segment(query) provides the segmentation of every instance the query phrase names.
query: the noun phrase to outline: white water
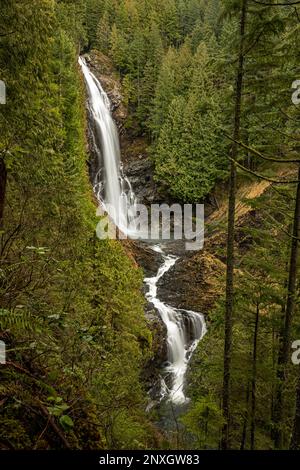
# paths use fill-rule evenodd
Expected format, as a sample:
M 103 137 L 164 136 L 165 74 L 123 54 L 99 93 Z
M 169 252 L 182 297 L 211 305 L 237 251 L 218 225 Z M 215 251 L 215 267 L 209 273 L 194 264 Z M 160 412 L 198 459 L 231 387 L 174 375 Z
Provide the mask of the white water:
M 149 291 L 146 297 L 154 306 L 158 311 L 166 327 L 167 331 L 168 361 L 169 364 L 166 369 L 167 373 L 171 374 L 171 386 L 169 389 L 164 382 L 162 389 L 163 395 L 169 395 L 170 400 L 174 403 L 181 404 L 186 401 L 186 397 L 184 393 L 184 381 L 189 361 L 200 340 L 202 339 L 206 332 L 206 327 L 203 315 L 192 311 L 180 310 L 166 304 L 159 300 L 157 296 L 158 282 L 164 275 L 168 271 L 173 267 L 178 259 L 172 255 L 165 255 L 158 245 L 153 249 L 163 255 L 164 263 L 160 268 L 156 276 L 151 278 L 147 278 L 143 281 L 149 286 Z
M 83 58 L 78 59 L 84 75 L 88 92 L 88 103 L 93 131 L 94 143 L 98 158 L 96 175 L 94 179 L 94 190 L 99 202 L 107 209 L 111 217 L 120 230 L 130 236 L 128 225 L 132 227 L 135 211 L 136 199 L 128 180 L 122 173 L 120 157 L 120 147 L 117 129 L 111 115 L 109 99 L 98 80 L 90 71 Z M 197 345 L 206 332 L 205 322 L 203 316 L 195 312 L 177 309 L 162 302 L 157 296 L 157 283 L 175 264 L 178 259 L 172 255 L 165 255 L 160 247 L 156 245 L 153 249 L 163 255 L 164 262 L 155 277 L 144 279 L 149 288 L 147 298 L 157 309 L 167 329 L 168 363 L 166 372 L 171 375 L 170 379 L 171 387 L 168 388 L 164 381 L 162 385 L 162 395 L 177 404 L 185 403 L 186 399 L 184 392 L 184 380 L 190 358 Z
M 94 145 L 97 150 L 98 162 L 98 170 L 94 178 L 94 191 L 99 202 L 110 215 L 117 227 L 123 232 L 129 235 L 128 227 L 132 227 L 135 212 L 134 209 L 136 200 L 129 181 L 123 174 L 121 167 L 119 138 L 117 128 L 113 120 L 110 110 L 110 102 L 108 97 L 97 78 L 92 74 L 83 58 L 79 57 L 79 63 L 81 67 L 85 78 L 88 94 L 88 103 L 90 115 L 93 122 L 94 140 Z

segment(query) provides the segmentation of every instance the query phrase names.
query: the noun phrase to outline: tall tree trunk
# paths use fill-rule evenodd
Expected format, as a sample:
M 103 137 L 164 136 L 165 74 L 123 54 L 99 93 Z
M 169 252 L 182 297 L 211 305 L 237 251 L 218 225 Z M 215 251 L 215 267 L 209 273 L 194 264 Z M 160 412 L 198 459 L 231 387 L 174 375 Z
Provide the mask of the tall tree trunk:
M 0 228 L 2 227 L 3 221 L 3 216 L 5 200 L 6 189 L 7 173 L 5 163 L 3 158 L 0 158 Z
M 259 304 L 257 304 L 255 320 L 255 324 L 253 342 L 253 359 L 252 372 L 251 395 L 251 440 L 250 449 L 253 450 L 255 449 L 255 438 L 256 416 L 256 388 L 257 366 L 257 345 L 258 339 L 259 317 Z
M 293 430 L 290 445 L 290 449 L 293 450 L 300 450 L 300 366 L 299 368 L 299 372 L 297 385 L 296 394 L 296 405 L 294 421 Z
M 236 192 L 236 168 L 235 161 L 238 156 L 238 146 L 237 142 L 240 136 L 241 108 L 244 71 L 244 49 L 247 7 L 248 0 L 242 0 L 242 6 L 240 24 L 240 45 L 236 84 L 234 135 L 234 141 L 232 146 L 230 170 L 230 181 L 228 211 L 227 256 L 226 291 L 225 314 L 225 332 L 224 355 L 224 369 L 223 384 L 222 403 L 224 423 L 222 431 L 221 447 L 224 451 L 230 447 L 229 437 L 230 415 L 230 389 L 231 367 L 232 333 L 232 322 L 234 303 L 234 244 Z
M 291 244 L 289 270 L 288 281 L 288 288 L 285 312 L 285 316 L 283 329 L 280 341 L 280 347 L 278 359 L 278 367 L 277 372 L 278 384 L 276 396 L 274 419 L 275 433 L 275 448 L 281 449 L 284 444 L 284 437 L 282 429 L 283 421 L 283 414 L 284 402 L 283 395 L 286 379 L 286 369 L 289 361 L 290 351 L 290 342 L 292 321 L 295 308 L 296 285 L 297 279 L 297 261 L 299 250 L 299 244 L 298 240 L 300 236 L 300 183 L 297 186 L 295 208 Z M 300 181 L 300 166 L 299 164 L 298 175 L 298 180 Z

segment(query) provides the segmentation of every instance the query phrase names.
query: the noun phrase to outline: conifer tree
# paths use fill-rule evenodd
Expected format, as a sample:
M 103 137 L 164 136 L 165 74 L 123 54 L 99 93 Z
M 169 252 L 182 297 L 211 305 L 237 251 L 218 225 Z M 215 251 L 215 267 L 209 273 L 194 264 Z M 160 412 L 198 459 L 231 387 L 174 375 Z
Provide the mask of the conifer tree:
M 109 19 L 109 15 L 106 9 L 98 24 L 97 31 L 97 45 L 99 49 L 100 50 L 106 54 L 109 52 L 110 44 L 111 29 Z

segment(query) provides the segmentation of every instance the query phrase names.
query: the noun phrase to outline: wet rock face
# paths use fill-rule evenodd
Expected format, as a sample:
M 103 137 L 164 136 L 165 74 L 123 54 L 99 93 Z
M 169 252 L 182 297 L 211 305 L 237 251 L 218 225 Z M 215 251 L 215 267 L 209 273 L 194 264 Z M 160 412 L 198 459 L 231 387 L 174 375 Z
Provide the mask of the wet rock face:
M 153 179 L 154 169 L 154 165 L 149 158 L 145 155 L 139 155 L 138 159 L 131 161 L 124 165 L 124 169 L 126 174 L 130 180 L 134 191 L 139 201 L 143 201 L 146 205 L 158 202 L 156 201 L 161 198 L 158 195 L 157 187 Z
M 101 144 L 100 139 L 95 130 L 93 126 L 93 122 L 91 118 L 90 110 L 87 106 L 88 123 L 87 130 L 88 152 L 90 157 L 88 163 L 90 180 L 93 186 L 94 184 L 96 175 L 99 171 L 99 168 L 103 169 L 103 158 L 99 149 Z
M 158 296 L 171 305 L 179 309 L 192 310 L 203 314 L 208 315 L 222 291 L 222 284 L 220 280 L 224 274 L 224 264 L 217 258 L 206 251 L 188 254 L 179 260 L 175 265 L 158 283 Z
M 150 327 L 153 334 L 153 342 L 152 346 L 153 350 L 153 357 L 150 361 L 151 365 L 156 369 L 159 369 L 163 363 L 167 361 L 167 343 L 166 339 L 167 335 L 166 327 L 165 326 L 158 315 L 152 305 L 148 312 L 147 317 L 150 323 Z
M 150 398 L 156 402 L 159 401 L 161 392 L 161 379 L 162 365 L 167 361 L 167 331 L 165 326 L 161 320 L 158 314 L 151 304 L 148 304 L 146 308 L 146 317 L 148 321 L 148 326 L 152 333 L 153 342 L 152 343 L 152 357 L 145 366 L 142 373 L 143 380 L 147 387 Z
M 140 267 L 142 267 L 145 275 L 145 277 L 152 277 L 156 275 L 158 270 L 163 263 L 163 259 L 161 254 L 155 252 L 144 242 L 137 241 L 132 243 L 131 250 L 135 260 Z

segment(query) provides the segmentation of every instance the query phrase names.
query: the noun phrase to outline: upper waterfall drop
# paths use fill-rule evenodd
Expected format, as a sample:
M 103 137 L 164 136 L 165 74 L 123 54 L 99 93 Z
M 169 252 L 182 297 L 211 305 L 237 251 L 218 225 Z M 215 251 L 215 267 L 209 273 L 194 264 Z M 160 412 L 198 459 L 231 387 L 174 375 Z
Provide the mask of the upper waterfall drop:
M 97 151 L 98 161 L 98 169 L 93 182 L 94 190 L 99 202 L 103 205 L 118 228 L 127 235 L 130 235 L 130 229 L 134 231 L 134 223 L 136 199 L 131 187 L 129 180 L 122 174 L 121 165 L 119 137 L 117 128 L 111 114 L 109 98 L 103 89 L 99 81 L 90 70 L 81 56 L 78 61 L 82 69 L 86 83 L 88 94 L 88 103 L 94 128 L 95 147 Z M 103 158 L 103 166 L 101 161 Z

